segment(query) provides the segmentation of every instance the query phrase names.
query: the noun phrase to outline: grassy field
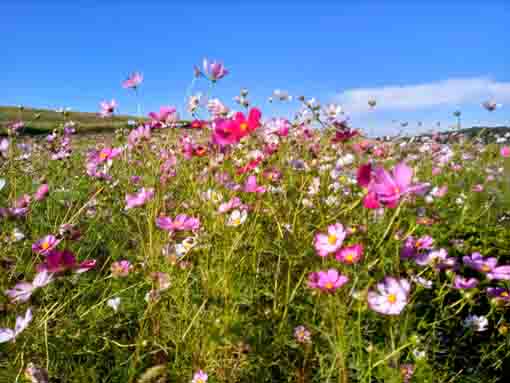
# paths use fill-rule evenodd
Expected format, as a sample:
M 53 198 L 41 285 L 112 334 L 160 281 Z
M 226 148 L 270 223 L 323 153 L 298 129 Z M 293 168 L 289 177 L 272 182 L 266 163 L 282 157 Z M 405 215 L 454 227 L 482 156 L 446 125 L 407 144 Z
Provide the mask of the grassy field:
M 123 116 L 121 115 L 106 119 L 100 117 L 97 113 L 75 112 L 71 111 L 66 113 L 44 109 L 24 108 L 22 110 L 18 107 L 12 106 L 0 106 L 0 134 L 6 134 L 6 126 L 16 121 L 24 121 L 26 126 L 22 133 L 35 135 L 40 134 L 48 134 L 60 124 L 64 124 L 67 121 L 74 121 L 77 125 L 77 129 L 79 133 L 88 133 L 99 132 L 107 130 L 114 130 L 118 128 L 127 127 L 128 120 L 137 120 L 137 118 L 130 116 Z
M 292 121 L 262 116 L 256 107 L 236 116 L 215 110 L 208 124 L 199 123 L 197 129 L 174 129 L 174 109 L 128 128 L 127 117 L 99 118 L 91 113 L 60 113 L 37 110 L 0 109 L 2 123 L 21 119 L 34 131 L 49 133 L 43 141 L 12 135 L 0 138 L 0 320 L 0 382 L 120 382 L 124 383 L 171 382 L 336 382 L 340 383 L 419 382 L 506 382 L 510 377 L 510 149 L 505 131 L 482 130 L 386 139 L 368 139 L 310 101 L 303 101 L 303 111 Z M 76 133 L 62 127 L 70 120 L 77 122 Z

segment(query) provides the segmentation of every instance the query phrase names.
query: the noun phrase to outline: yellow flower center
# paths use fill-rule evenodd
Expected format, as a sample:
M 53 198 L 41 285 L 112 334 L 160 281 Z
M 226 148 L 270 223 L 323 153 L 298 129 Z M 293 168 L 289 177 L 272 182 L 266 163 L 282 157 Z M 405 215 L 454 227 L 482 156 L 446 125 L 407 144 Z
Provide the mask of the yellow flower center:
M 248 124 L 245 122 L 244 122 L 240 124 L 240 130 L 243 132 L 247 130 L 248 128 Z
M 336 243 L 337 239 L 336 235 L 332 234 L 331 234 L 329 235 L 328 236 L 328 242 L 330 245 L 334 245 Z
M 394 186 L 394 192 L 395 194 L 399 194 L 400 193 L 400 189 L 397 185 L 395 188 Z
M 499 295 L 502 297 L 508 297 L 509 295 L 510 294 L 506 291 L 503 292 Z
M 41 248 L 44 250 L 48 250 L 50 247 L 50 243 L 47 241 L 46 241 L 41 244 Z
M 392 304 L 396 303 L 397 299 L 396 295 L 394 294 L 389 294 L 387 298 L 388 302 L 391 304 Z
M 333 284 L 332 282 L 328 282 L 325 284 L 325 288 L 328 289 L 328 290 L 333 288 Z
M 101 160 L 105 160 L 108 156 L 106 153 L 102 152 L 101 152 L 99 156 Z
M 241 222 L 240 218 L 237 218 L 233 220 L 233 224 L 236 225 L 236 226 L 241 224 Z
M 482 271 L 485 272 L 489 272 L 491 270 L 489 266 L 487 265 L 483 265 L 481 268 Z
M 351 253 L 350 253 L 345 256 L 345 261 L 348 263 L 353 263 L 354 259 L 354 255 Z

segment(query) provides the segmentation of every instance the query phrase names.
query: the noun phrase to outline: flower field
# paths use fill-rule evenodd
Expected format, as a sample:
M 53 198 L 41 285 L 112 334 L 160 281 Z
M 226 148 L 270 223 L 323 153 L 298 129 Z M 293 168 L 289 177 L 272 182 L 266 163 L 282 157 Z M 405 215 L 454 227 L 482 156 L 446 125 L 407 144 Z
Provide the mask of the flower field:
M 203 67 L 195 67 L 195 82 L 210 84 L 209 95 L 187 95 L 191 123 L 182 125 L 175 107 L 165 106 L 141 120 L 100 138 L 80 138 L 80 126 L 66 117 L 47 137 L 32 139 L 16 134 L 24 129 L 23 120 L 13 121 L 0 143 L 0 313 L 0 382 L 368 382 L 504 382 L 510 375 L 510 148 L 503 134 L 491 142 L 453 132 L 371 139 L 351 126 L 342 108 L 299 97 L 295 119 L 265 114 L 265 106 L 253 107 L 244 88 L 235 99 L 237 112 L 212 95 L 230 73 L 221 63 L 205 61 Z M 142 73 L 135 72 L 121 84 L 141 102 Z M 101 102 L 99 116 L 107 122 L 116 112 L 115 99 Z M 292 96 L 278 90 L 270 99 L 273 104 L 285 102 Z M 490 113 L 496 113 L 499 106 L 490 100 L 481 105 Z M 376 100 L 369 101 L 370 108 L 377 108 Z

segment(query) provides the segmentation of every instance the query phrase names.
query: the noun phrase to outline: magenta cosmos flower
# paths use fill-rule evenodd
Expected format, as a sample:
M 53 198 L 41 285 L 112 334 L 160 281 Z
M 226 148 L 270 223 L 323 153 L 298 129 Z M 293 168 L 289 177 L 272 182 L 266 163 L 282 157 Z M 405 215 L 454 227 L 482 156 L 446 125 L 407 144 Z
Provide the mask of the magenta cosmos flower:
M 100 110 L 99 115 L 104 118 L 107 117 L 111 117 L 113 114 L 115 110 L 118 105 L 114 99 L 113 98 L 110 102 L 106 101 L 102 101 L 100 104 Z
M 209 63 L 207 59 L 203 59 L 203 67 L 204 75 L 208 78 L 213 82 L 215 82 L 220 79 L 227 75 L 229 72 L 224 66 L 222 63 L 215 61 L 210 62 Z
M 70 250 L 66 250 L 60 251 L 52 250 L 46 257 L 46 261 L 36 266 L 37 271 L 40 272 L 46 271 L 50 273 L 62 273 L 69 270 L 73 271 L 79 274 L 88 271 L 93 268 L 94 268 L 96 264 L 96 260 L 92 259 L 88 259 L 80 263 L 78 263 L 74 254 Z
M 206 383 L 208 380 L 208 374 L 207 374 L 201 370 L 198 370 L 193 376 L 191 383 Z
M 506 158 L 510 157 L 510 146 L 503 146 L 500 151 L 501 156 L 505 158 Z
M 122 82 L 122 87 L 128 89 L 130 88 L 135 89 L 143 82 L 143 75 L 139 72 L 133 72 L 133 73 L 129 75 L 127 79 Z
M 32 250 L 37 254 L 45 255 L 47 254 L 53 249 L 57 246 L 61 239 L 57 239 L 54 235 L 48 235 L 35 242 L 32 246 Z
M 348 246 L 341 249 L 336 253 L 335 258 L 339 261 L 346 264 L 354 264 L 360 262 L 363 254 L 363 244 L 356 244 L 354 245 Z
M 314 240 L 314 246 L 316 251 L 319 256 L 324 257 L 328 255 L 337 251 L 341 247 L 344 240 L 346 236 L 346 233 L 342 224 L 338 223 L 328 226 L 327 233 L 316 233 Z
M 178 118 L 177 112 L 175 107 L 169 106 L 161 106 L 159 112 L 151 112 L 147 115 L 152 119 L 151 124 L 153 128 L 158 128 L 170 123 L 175 122 Z
M 376 285 L 376 291 L 372 290 L 368 292 L 368 306 L 374 311 L 386 315 L 399 315 L 408 302 L 408 297 L 410 290 L 410 285 L 408 281 L 404 279 L 398 279 L 391 277 L 387 277 Z
M 400 163 L 394 167 L 391 174 L 381 167 L 376 168 L 374 178 L 368 186 L 368 192 L 373 194 L 378 201 L 389 207 L 393 208 L 397 206 L 401 198 L 408 194 L 421 194 L 425 192 L 429 184 L 411 184 L 413 175 L 413 170 L 404 163 Z
M 160 228 L 164 230 L 172 232 L 177 231 L 193 231 L 197 230 L 200 226 L 200 219 L 196 218 L 182 214 L 181 214 L 176 216 L 174 220 L 169 217 L 161 216 L 156 219 L 156 225 Z
M 308 285 L 310 288 L 317 289 L 327 293 L 333 293 L 340 288 L 349 281 L 348 277 L 341 274 L 335 269 L 330 269 L 326 271 L 322 271 L 314 272 L 310 273 L 308 277 Z
M 126 210 L 136 207 L 139 207 L 144 205 L 147 201 L 151 200 L 154 196 L 154 189 L 152 188 L 147 189 L 143 188 L 141 188 L 139 192 L 135 194 L 127 194 L 125 198 L 126 202 Z

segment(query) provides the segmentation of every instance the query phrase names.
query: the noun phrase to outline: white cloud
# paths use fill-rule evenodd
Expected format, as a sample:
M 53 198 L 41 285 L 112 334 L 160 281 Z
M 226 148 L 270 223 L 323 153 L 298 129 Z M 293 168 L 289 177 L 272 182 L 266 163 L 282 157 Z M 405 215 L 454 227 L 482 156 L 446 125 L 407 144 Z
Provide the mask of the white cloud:
M 415 110 L 444 105 L 458 106 L 464 103 L 477 102 L 482 102 L 488 99 L 493 99 L 497 102 L 505 102 L 510 101 L 510 82 L 498 82 L 486 77 L 475 77 L 473 78 L 459 78 L 429 83 L 400 86 L 386 86 L 378 88 L 361 88 L 348 90 L 334 97 L 335 101 L 342 104 L 347 113 L 358 114 L 369 111 L 368 100 L 373 99 L 377 101 L 376 109 L 411 110 Z

